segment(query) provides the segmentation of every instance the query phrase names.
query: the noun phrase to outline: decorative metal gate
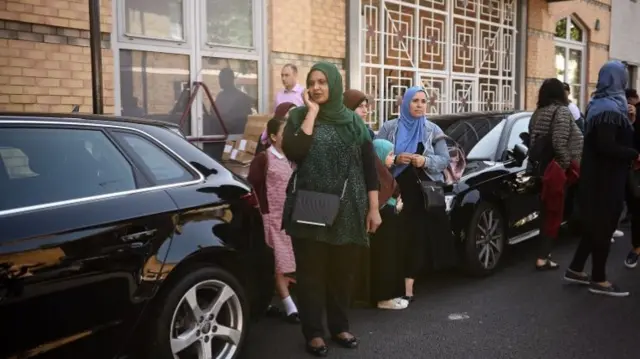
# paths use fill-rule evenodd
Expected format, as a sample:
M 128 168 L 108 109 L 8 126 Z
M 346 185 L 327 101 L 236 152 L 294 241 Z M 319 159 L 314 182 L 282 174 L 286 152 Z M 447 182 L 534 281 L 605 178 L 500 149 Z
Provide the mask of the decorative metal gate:
M 360 0 L 360 61 L 361 89 L 372 97 L 372 109 L 369 121 L 374 127 L 398 115 L 397 96 L 403 94 L 405 89 L 414 85 L 424 85 L 428 96 L 428 114 L 437 114 L 478 111 L 506 110 L 514 107 L 516 17 L 516 0 Z

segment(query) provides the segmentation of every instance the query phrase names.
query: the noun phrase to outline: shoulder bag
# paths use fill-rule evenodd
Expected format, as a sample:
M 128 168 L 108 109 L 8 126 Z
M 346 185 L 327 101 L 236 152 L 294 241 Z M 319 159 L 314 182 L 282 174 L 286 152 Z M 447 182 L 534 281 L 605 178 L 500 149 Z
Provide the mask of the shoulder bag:
M 291 220 L 295 223 L 324 227 L 330 227 L 334 222 L 338 214 L 340 207 L 340 203 L 346 192 L 349 177 L 348 172 L 343 185 L 342 191 L 340 195 L 307 190 L 297 188 L 297 170 L 294 175 L 292 193 L 294 197 L 294 202 L 291 216 Z M 346 171 L 353 165 L 355 156 L 352 156 L 351 164 Z
M 417 182 L 420 187 L 422 194 L 423 198 L 424 208 L 428 211 L 436 209 L 446 209 L 446 204 L 444 190 L 442 182 L 431 181 L 425 180 L 421 180 L 418 170 L 414 166 L 413 168 Z

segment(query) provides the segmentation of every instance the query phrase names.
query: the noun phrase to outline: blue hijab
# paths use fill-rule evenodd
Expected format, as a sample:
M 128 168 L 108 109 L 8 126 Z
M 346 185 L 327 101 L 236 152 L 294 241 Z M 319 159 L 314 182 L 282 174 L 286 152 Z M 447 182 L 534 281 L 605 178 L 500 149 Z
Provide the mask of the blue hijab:
M 424 135 L 426 120 L 426 116 L 413 117 L 410 112 L 410 105 L 413 99 L 418 92 L 426 93 L 422 86 L 415 86 L 406 90 L 402 102 L 395 140 L 394 151 L 396 155 L 403 153 L 409 153 L 413 154 L 417 151 L 418 145 L 422 140 Z M 392 171 L 395 178 L 409 165 L 396 165 Z
M 628 115 L 627 102 L 625 94 L 625 89 L 627 85 L 627 71 L 625 65 L 618 61 L 609 61 L 601 67 L 599 72 L 596 90 L 587 108 L 586 126 L 588 130 L 592 125 L 591 123 L 593 118 L 605 112 L 614 112 L 622 115 L 625 120 Z M 623 125 L 629 125 L 628 121 L 623 121 Z

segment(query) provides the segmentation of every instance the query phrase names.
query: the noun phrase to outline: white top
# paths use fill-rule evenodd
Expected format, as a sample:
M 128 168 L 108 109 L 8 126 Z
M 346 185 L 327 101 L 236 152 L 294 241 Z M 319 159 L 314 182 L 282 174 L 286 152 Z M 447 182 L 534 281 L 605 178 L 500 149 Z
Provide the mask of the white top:
M 580 109 L 573 103 L 569 103 L 568 107 L 575 120 L 578 120 L 582 117 Z

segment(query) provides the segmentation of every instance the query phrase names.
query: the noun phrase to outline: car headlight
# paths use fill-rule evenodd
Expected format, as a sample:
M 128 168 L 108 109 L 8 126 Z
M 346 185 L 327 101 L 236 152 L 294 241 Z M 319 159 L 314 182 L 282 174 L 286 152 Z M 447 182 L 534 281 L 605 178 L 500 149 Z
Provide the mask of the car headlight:
M 455 197 L 454 195 L 445 195 L 445 202 L 446 210 L 448 213 L 452 209 Z

